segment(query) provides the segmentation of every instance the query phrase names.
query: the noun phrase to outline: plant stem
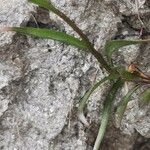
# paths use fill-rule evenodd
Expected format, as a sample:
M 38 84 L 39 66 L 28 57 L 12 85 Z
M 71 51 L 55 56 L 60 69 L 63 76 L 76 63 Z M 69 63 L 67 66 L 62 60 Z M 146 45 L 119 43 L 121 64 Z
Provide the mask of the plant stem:
M 110 73 L 114 72 L 113 71 L 106 61 L 105 61 L 103 57 L 93 46 L 86 35 L 81 31 L 83 30 L 80 30 L 74 22 L 62 12 L 56 8 L 54 7 L 56 9 L 53 9 L 53 13 L 54 13 L 64 20 L 69 26 L 73 28 L 73 30 L 77 32 L 78 34 L 87 45 L 89 48 L 89 50 L 94 56 L 102 66 L 103 67 Z

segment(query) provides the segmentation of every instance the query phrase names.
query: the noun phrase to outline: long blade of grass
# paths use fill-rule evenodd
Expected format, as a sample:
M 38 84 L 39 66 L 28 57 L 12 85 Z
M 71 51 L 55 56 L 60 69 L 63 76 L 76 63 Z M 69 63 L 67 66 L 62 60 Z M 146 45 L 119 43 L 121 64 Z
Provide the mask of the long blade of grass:
M 95 142 L 93 150 L 99 150 L 100 145 L 104 136 L 105 131 L 108 123 L 108 121 L 112 107 L 113 102 L 115 98 L 117 91 L 122 87 L 123 83 L 123 81 L 119 79 L 119 80 L 116 81 L 113 85 L 109 91 L 105 100 L 104 107 L 102 113 L 102 117 L 101 124 L 99 130 L 98 135 L 96 139 L 96 142 Z
M 124 96 L 119 105 L 116 111 L 116 115 L 115 113 L 116 119 L 116 123 L 118 127 L 120 126 L 124 113 L 126 109 L 128 103 L 130 99 L 133 94 L 139 87 L 139 85 L 136 86 L 132 89 Z
M 82 41 L 77 38 L 74 37 L 65 33 L 53 30 L 48 29 L 44 29 L 29 27 L 11 27 L 3 29 L 3 31 L 13 31 L 28 35 L 30 35 L 36 37 L 48 39 L 51 39 L 63 42 L 74 46 L 81 49 L 87 49 L 87 47 L 85 43 L 85 42 Z
M 140 105 L 143 105 L 141 106 L 148 104 L 150 101 L 150 88 L 147 89 L 141 94 L 140 99 Z
M 115 75 L 110 75 L 106 77 L 105 77 L 94 85 L 94 86 L 89 89 L 80 100 L 79 106 L 78 109 L 78 117 L 81 122 L 86 126 L 90 126 L 89 125 L 84 115 L 83 110 L 86 105 L 87 102 L 91 94 L 101 85 L 106 81 L 109 80 L 115 79 L 118 77 Z
M 124 46 L 136 44 L 149 43 L 150 43 L 150 39 L 147 39 L 143 40 L 114 40 L 106 42 L 105 47 L 105 52 L 107 57 L 110 63 L 113 52 L 115 52 L 119 50 L 119 48 L 123 47 Z

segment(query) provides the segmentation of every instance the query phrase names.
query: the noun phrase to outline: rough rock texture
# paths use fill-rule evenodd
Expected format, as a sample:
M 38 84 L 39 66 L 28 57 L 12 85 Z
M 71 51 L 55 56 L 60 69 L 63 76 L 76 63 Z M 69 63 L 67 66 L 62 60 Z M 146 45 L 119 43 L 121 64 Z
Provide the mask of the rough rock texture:
M 8 0 L 0 0 L 0 9 L 1 7 L 0 14 L 0 27 L 11 26 L 19 26 L 25 22 L 28 21 L 31 16 L 30 10 L 31 11 L 33 11 L 33 6 L 29 5 L 28 6 L 27 0 L 21 0 L 23 1 L 17 0 L 10 1 Z M 9 33 L 0 33 L 0 46 L 2 46 L 7 43 L 8 44 L 10 44 L 12 40 L 12 36 L 15 34 Z
M 91 150 L 97 134 L 98 128 L 99 115 L 101 111 L 104 97 L 106 96 L 107 85 L 100 88 L 90 99 L 87 109 L 87 118 L 91 124 L 90 128 L 86 129 L 78 120 L 76 114 L 79 99 L 83 94 L 92 84 L 96 80 L 103 78 L 106 74 L 102 68 L 100 69 L 96 60 L 89 54 L 82 52 L 75 48 L 52 40 L 44 40 L 28 37 L 14 33 L 0 33 L 0 149 L 7 150 L 87 150 Z M 86 34 L 94 44 L 96 49 L 103 52 L 105 41 L 111 38 L 120 38 L 120 35 L 130 39 L 137 38 L 142 24 L 136 15 L 142 12 L 141 18 L 148 32 L 150 29 L 148 17 L 150 17 L 150 6 L 148 1 L 138 1 L 141 3 L 136 3 L 130 0 L 123 1 L 107 0 L 102 1 L 90 0 L 51 0 L 55 5 L 76 22 L 76 23 Z M 140 108 L 138 104 L 137 92 L 129 104 L 120 129 L 116 129 L 114 121 L 111 121 L 103 144 L 101 149 L 120 150 L 127 150 L 136 149 L 137 136 L 136 129 L 143 137 L 150 138 L 150 105 Z M 63 24 L 63 21 L 53 14 L 29 4 L 24 0 L 21 1 L 17 0 L 10 1 L 6 0 L 0 0 L 0 27 L 7 26 L 36 26 L 48 28 L 53 28 L 77 36 L 67 24 Z M 121 49 L 114 57 L 116 64 L 121 63 L 126 66 L 132 61 L 136 61 L 144 71 L 150 73 L 149 52 L 149 47 L 145 45 L 143 46 L 132 46 Z M 126 37 L 129 33 L 135 35 L 131 37 Z M 120 95 L 118 96 L 115 106 L 120 99 Z M 147 141 L 141 137 L 141 141 Z

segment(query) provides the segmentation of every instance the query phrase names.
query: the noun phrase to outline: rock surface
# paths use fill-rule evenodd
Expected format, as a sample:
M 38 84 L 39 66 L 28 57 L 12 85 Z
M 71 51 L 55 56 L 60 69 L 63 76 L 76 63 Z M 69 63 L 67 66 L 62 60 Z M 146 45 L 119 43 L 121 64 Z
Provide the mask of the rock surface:
M 51 40 L 44 40 L 21 35 L 14 33 L 0 33 L 0 122 L 1 126 L 0 131 L 0 149 L 5 150 L 79 150 L 91 150 L 95 140 L 98 128 L 99 114 L 101 111 L 104 97 L 108 86 L 106 85 L 100 88 L 90 99 L 88 106 L 88 110 L 87 117 L 91 123 L 91 127 L 87 130 L 78 120 L 76 114 L 78 103 L 80 98 L 87 89 L 91 86 L 95 79 L 98 80 L 105 76 L 104 70 L 102 70 L 94 57 L 73 47 Z M 89 0 L 85 1 L 73 0 L 51 0 L 55 5 L 76 22 L 76 23 L 87 35 L 98 51 L 102 51 L 106 40 L 122 35 L 132 33 L 136 35 L 132 38 L 137 38 L 138 31 L 130 27 L 139 28 L 141 22 L 136 18 L 136 27 L 133 20 L 138 12 L 142 11 L 144 15 L 142 17 L 144 24 L 148 24 L 147 16 L 150 16 L 150 7 L 148 1 L 139 1 L 138 6 L 130 0 L 126 1 L 117 1 L 113 0 L 95 1 Z M 21 1 L 17 0 L 10 1 L 6 0 L 0 0 L 0 27 L 9 26 L 24 26 L 28 25 L 51 28 L 63 31 L 73 35 L 78 36 L 71 28 L 55 15 L 35 6 L 28 4 L 26 0 Z M 144 137 L 150 138 L 150 105 L 143 108 L 139 108 L 137 95 L 135 95 L 129 104 L 120 129 L 115 129 L 114 124 L 110 124 L 110 128 L 107 132 L 103 148 L 104 150 L 106 143 L 108 149 L 123 149 L 128 150 L 133 149 L 136 137 L 135 129 Z M 139 46 L 130 46 L 128 51 L 122 53 L 123 49 L 115 56 L 115 63 L 121 63 L 126 66 L 132 61 L 136 61 L 145 71 L 150 73 L 149 52 L 149 47 L 145 45 L 143 49 Z M 146 28 L 150 31 L 150 25 Z M 144 54 L 141 55 L 144 50 Z

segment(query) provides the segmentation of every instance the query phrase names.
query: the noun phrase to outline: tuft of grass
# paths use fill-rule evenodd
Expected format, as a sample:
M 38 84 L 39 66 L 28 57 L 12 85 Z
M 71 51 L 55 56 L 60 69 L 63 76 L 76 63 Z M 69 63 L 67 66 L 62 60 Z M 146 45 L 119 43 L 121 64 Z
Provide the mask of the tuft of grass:
M 127 70 L 123 67 L 120 65 L 116 67 L 113 67 L 112 62 L 112 57 L 113 53 L 118 51 L 121 47 L 133 44 L 150 43 L 150 39 L 140 40 L 117 40 L 107 41 L 105 45 L 105 52 L 107 60 L 103 57 L 103 55 L 96 50 L 93 45 L 89 40 L 88 38 L 78 26 L 68 17 L 62 12 L 59 10 L 51 3 L 47 0 L 28 0 L 28 2 L 30 2 L 46 9 L 63 19 L 80 37 L 80 39 L 62 32 L 55 31 L 55 30 L 35 28 L 29 27 L 7 27 L 0 29 L 0 32 L 5 32 L 12 31 L 41 38 L 51 39 L 66 43 L 68 44 L 76 47 L 83 50 L 86 50 L 94 56 L 103 68 L 107 71 L 108 75 L 108 76 L 97 82 L 94 86 L 89 89 L 81 99 L 79 103 L 78 114 L 80 120 L 84 125 L 88 126 L 89 124 L 86 119 L 83 112 L 87 102 L 91 94 L 102 84 L 107 81 L 112 81 L 109 83 L 113 83 L 113 84 L 108 92 L 108 93 L 104 102 L 104 107 L 102 111 L 102 116 L 99 130 L 98 135 L 95 142 L 93 150 L 99 150 L 101 142 L 102 142 L 109 119 L 110 113 L 117 93 L 122 86 L 125 82 L 126 81 L 130 82 L 134 82 L 137 84 L 136 85 L 128 94 L 124 96 L 119 106 L 118 106 L 116 114 L 117 114 L 119 122 L 120 123 L 122 118 L 128 102 L 134 92 L 140 87 L 141 83 L 144 84 L 149 84 L 150 82 L 150 77 L 146 75 L 138 69 L 136 65 L 132 64 L 132 68 Z M 147 104 L 150 100 L 150 89 L 146 89 L 141 96 L 141 104 Z

